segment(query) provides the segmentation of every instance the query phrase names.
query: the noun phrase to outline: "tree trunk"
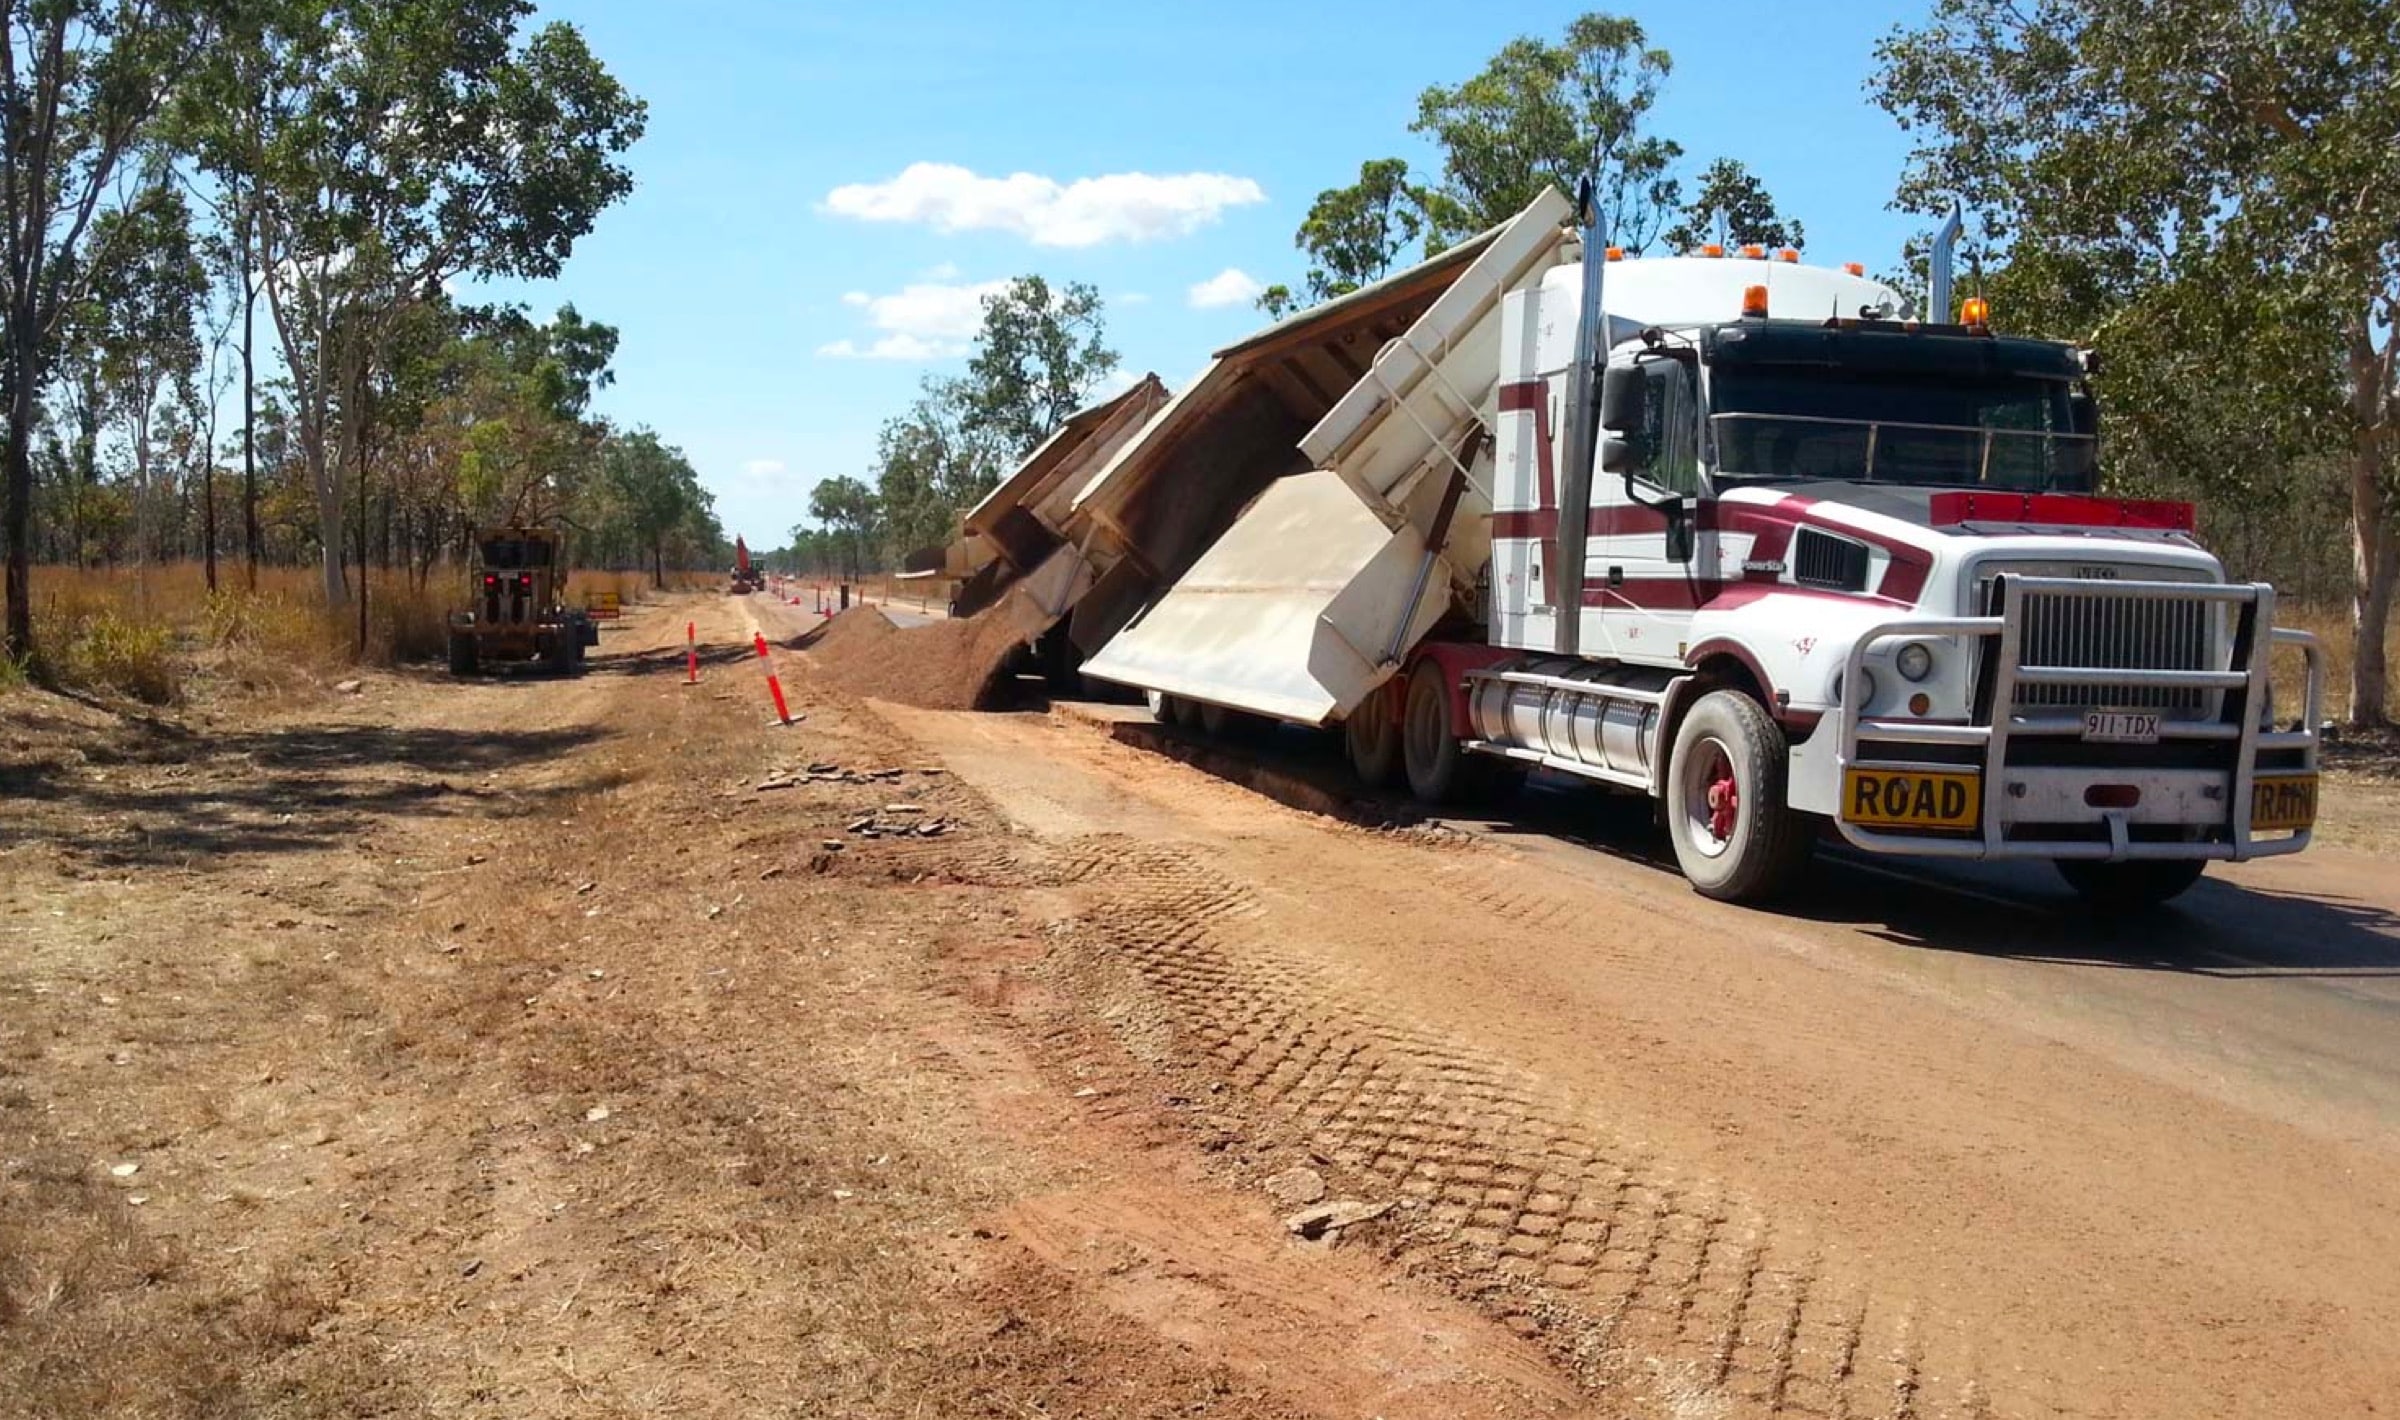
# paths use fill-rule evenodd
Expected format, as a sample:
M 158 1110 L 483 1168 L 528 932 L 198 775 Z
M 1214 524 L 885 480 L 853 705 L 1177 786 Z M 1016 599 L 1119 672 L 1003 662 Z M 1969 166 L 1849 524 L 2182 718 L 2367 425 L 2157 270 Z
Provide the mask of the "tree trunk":
M 245 555 L 249 590 L 256 592 L 260 549 L 255 452 L 255 410 L 254 319 L 257 290 L 250 266 L 249 222 L 245 216 L 241 225 L 241 263 L 245 289 L 242 354 L 243 422 L 243 478 L 242 489 Z
M 31 335 L 21 314 L 10 322 L 7 378 L 8 410 L 4 443 L 0 443 L 0 466 L 4 466 L 5 510 L 0 516 L 6 543 L 5 595 L 6 599 L 5 653 L 21 662 L 31 659 L 35 649 L 30 621 L 30 560 L 31 444 L 35 407 L 30 352 L 17 347 Z
M 348 601 L 343 565 L 343 543 L 345 537 L 341 493 L 321 443 L 312 439 L 307 459 L 317 506 L 320 540 L 322 585 L 328 608 L 339 609 Z
M 2350 492 L 2353 556 L 2353 655 L 2348 723 L 2359 728 L 2388 725 L 2386 639 L 2394 596 L 2395 573 L 2400 573 L 2400 551 L 2383 487 L 2385 391 L 2381 387 L 2383 371 L 2375 348 L 2371 324 L 2362 318 L 2351 329 L 2349 343 L 2354 424 L 2350 457 Z
M 205 579 L 207 591 L 212 595 L 218 591 L 217 563 L 217 518 L 214 494 L 213 457 L 209 457 L 203 463 L 203 544 Z

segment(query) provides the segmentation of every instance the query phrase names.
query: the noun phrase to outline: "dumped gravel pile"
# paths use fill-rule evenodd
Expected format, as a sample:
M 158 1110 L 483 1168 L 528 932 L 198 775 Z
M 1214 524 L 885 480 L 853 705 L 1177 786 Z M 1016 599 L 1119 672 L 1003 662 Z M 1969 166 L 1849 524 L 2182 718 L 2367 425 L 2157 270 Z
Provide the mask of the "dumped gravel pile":
M 933 709 L 984 709 L 995 696 L 1004 669 L 1022 640 L 1003 618 L 989 613 L 966 619 L 936 621 L 922 627 L 896 628 L 878 609 L 861 606 L 836 617 L 807 647 L 812 661 L 826 677 L 851 694 Z

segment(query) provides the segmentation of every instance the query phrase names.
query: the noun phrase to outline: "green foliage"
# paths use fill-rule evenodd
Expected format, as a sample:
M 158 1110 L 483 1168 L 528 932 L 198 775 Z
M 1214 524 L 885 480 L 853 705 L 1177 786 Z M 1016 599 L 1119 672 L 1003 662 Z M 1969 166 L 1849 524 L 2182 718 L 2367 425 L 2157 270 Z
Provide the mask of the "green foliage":
M 697 474 L 680 450 L 666 445 L 647 427 L 610 437 L 601 450 L 610 509 L 623 518 L 626 533 L 650 555 L 655 585 L 662 587 L 668 542 L 679 537 L 692 541 L 695 532 L 714 531 L 710 494 L 700 486 Z
M 1093 387 L 1116 368 L 1119 356 L 1105 345 L 1102 301 L 1094 287 L 1077 281 L 1055 289 L 1039 274 L 1017 277 L 1005 291 L 984 298 L 983 318 L 961 396 L 969 428 L 989 440 L 1009 459 L 1021 458 L 1084 403 Z
M 1332 299 L 1384 278 L 1402 253 L 1421 239 L 1425 230 L 1425 193 L 1409 183 L 1406 161 L 1394 158 L 1363 162 L 1356 184 L 1321 192 L 1312 204 L 1294 241 L 1314 262 L 1305 279 L 1313 302 Z
M 867 567 L 871 549 L 878 539 L 881 521 L 881 508 L 876 493 L 863 482 L 850 476 L 838 476 L 821 481 L 811 490 L 809 513 L 829 539 L 828 545 L 835 555 L 837 569 L 853 578 Z M 801 530 L 795 530 L 795 542 L 801 541 Z
M 48 0 L 38 4 L 9 3 L 0 17 L 10 39 L 0 58 L 0 162 L 9 176 L 8 222 L 0 224 L 0 309 L 8 313 L 0 334 L 0 390 L 9 395 L 0 452 L 0 539 L 7 544 L 5 653 L 24 660 L 34 653 L 30 591 L 34 446 L 40 414 L 38 397 L 64 341 L 65 313 L 82 299 L 98 263 L 90 248 L 98 217 L 113 208 L 121 177 L 166 99 L 210 38 L 219 7 L 174 0 Z
M 1970 231 L 1969 262 L 1988 266 L 1997 310 L 2021 328 L 2089 339 L 2103 354 L 2102 392 L 2112 411 L 2109 476 L 2129 486 L 2173 488 L 2238 500 L 2246 517 L 2274 507 L 2295 524 L 2315 517 L 2328 491 L 2347 502 L 2356 568 L 2354 718 L 2384 717 L 2383 632 L 2400 563 L 2392 492 L 2400 427 L 2395 335 L 2400 309 L 2400 33 L 2387 6 L 2349 3 L 2292 7 L 2245 0 L 2040 0 L 1941 0 L 1924 26 L 1897 31 L 1880 45 L 1876 98 L 1919 138 L 1898 192 L 1901 206 L 1931 216 L 1960 201 L 1981 220 Z
M 1697 194 L 1682 208 L 1679 221 L 1664 234 L 1663 244 L 1669 252 L 1690 252 L 1717 240 L 1718 219 L 1724 220 L 1724 241 L 1733 246 L 1755 244 L 1771 248 L 1798 248 L 1804 244 L 1802 223 L 1782 215 L 1760 181 L 1738 160 L 1718 158 L 1702 173 Z
M 533 7 L 524 0 L 259 0 L 240 44 L 220 47 L 178 115 L 198 163 L 247 193 L 242 214 L 292 390 L 295 433 L 315 494 L 328 600 L 344 599 L 338 558 L 346 501 L 365 478 L 364 386 L 389 364 L 398 326 L 454 276 L 551 278 L 600 213 L 631 190 L 620 155 L 642 133 L 646 110 L 593 57 L 574 27 L 557 22 L 523 33 Z
M 876 491 L 888 556 L 896 561 L 919 549 L 949 542 L 959 513 L 987 494 L 1003 474 L 1008 461 L 994 439 L 982 432 L 975 416 L 976 389 L 968 379 L 928 379 L 919 398 L 902 415 L 886 421 L 878 436 Z
M 821 482 L 812 494 L 811 513 L 819 528 L 794 530 L 794 553 L 821 569 L 853 575 L 877 559 L 896 564 L 916 550 L 949 542 L 961 511 L 982 498 L 1013 467 L 1090 400 L 1095 386 L 1117 367 L 1118 357 L 1105 343 L 1103 305 L 1095 289 L 1079 282 L 1056 288 L 1040 275 L 1026 275 L 983 302 L 983 318 L 964 377 L 927 377 L 913 403 L 879 430 L 873 487 L 847 476 Z
M 1442 182 L 1423 200 L 1429 233 L 1435 250 L 1513 217 L 1547 184 L 1572 194 L 1583 177 L 1597 170 L 1612 243 L 1638 253 L 1656 239 L 1681 192 L 1670 170 L 1682 151 L 1678 144 L 1645 131 L 1645 123 L 1672 62 L 1664 50 L 1650 47 L 1638 21 L 1593 11 L 1573 20 L 1560 43 L 1525 36 L 1509 42 L 1478 74 L 1455 86 L 1432 86 L 1423 93 L 1412 130 L 1432 140 L 1443 153 Z

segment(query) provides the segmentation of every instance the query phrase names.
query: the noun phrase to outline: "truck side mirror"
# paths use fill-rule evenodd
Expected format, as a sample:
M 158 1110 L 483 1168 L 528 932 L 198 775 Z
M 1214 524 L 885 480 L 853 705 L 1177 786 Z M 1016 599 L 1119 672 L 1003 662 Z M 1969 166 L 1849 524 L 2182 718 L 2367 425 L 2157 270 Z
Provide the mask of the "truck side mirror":
M 1637 433 L 1646 427 L 1648 380 L 1639 365 L 1622 365 L 1608 368 L 1603 374 L 1600 420 L 1601 428 L 1620 433 Z
M 1603 435 L 1601 443 L 1600 466 L 1604 472 L 1630 474 L 1636 470 L 1632 444 L 1627 438 L 1614 434 Z

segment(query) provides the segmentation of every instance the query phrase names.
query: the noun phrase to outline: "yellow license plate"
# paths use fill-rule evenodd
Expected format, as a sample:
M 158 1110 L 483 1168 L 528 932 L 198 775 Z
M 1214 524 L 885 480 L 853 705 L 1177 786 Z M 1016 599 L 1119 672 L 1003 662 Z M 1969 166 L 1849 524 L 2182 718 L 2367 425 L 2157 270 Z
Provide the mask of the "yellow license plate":
M 2317 813 L 2318 777 L 2312 774 L 2261 776 L 2254 779 L 2251 818 L 2252 832 L 2307 829 L 2312 826 Z
M 1852 768 L 1845 770 L 1841 817 L 1859 826 L 1960 831 L 1973 831 L 1981 826 L 1981 775 L 1971 772 L 1903 770 L 1875 770 Z

